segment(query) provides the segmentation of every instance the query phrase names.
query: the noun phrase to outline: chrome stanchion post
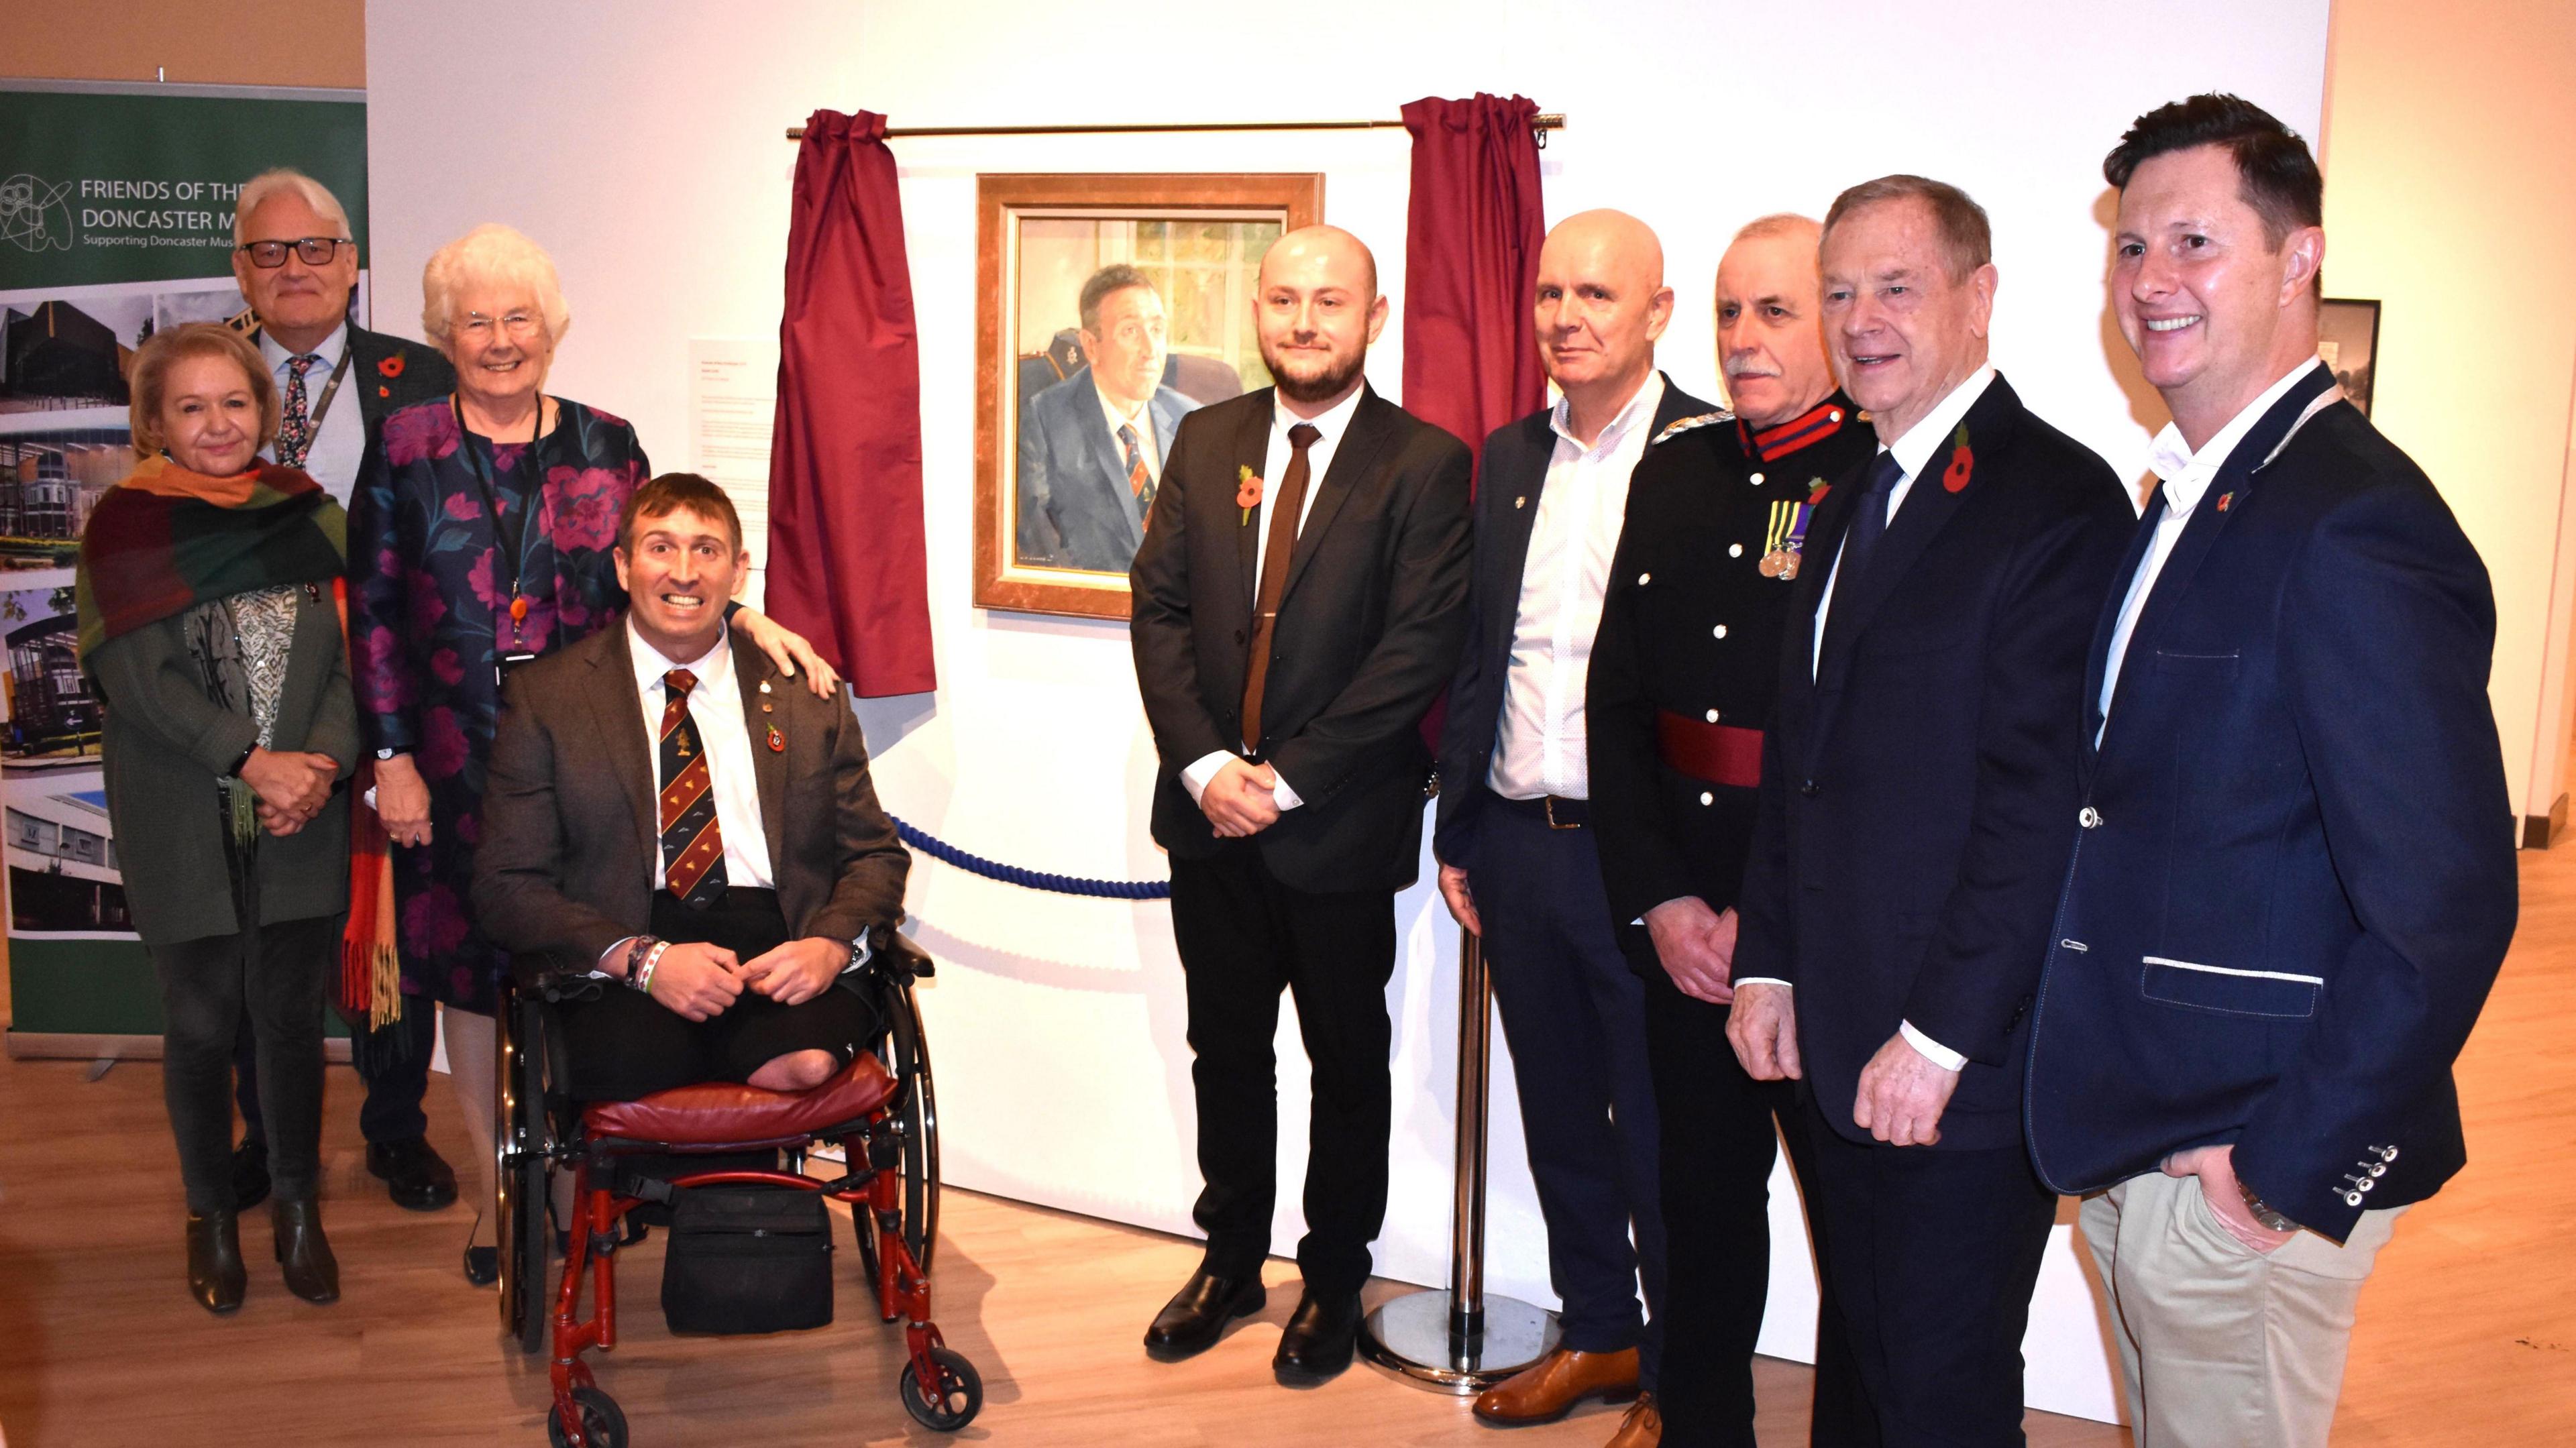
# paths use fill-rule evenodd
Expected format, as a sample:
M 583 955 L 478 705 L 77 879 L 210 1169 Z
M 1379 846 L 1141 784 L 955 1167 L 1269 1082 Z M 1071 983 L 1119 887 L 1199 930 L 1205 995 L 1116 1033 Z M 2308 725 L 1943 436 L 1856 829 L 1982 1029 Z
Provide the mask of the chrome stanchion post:
M 1456 1103 L 1454 1217 L 1449 1290 L 1419 1290 L 1385 1302 L 1366 1317 L 1358 1340 L 1362 1355 L 1418 1384 L 1464 1396 L 1477 1393 L 1535 1361 L 1553 1347 L 1559 1335 L 1556 1314 L 1507 1296 L 1487 1296 L 1483 1283 L 1490 1052 L 1491 986 L 1476 935 L 1460 932 L 1460 1019 Z

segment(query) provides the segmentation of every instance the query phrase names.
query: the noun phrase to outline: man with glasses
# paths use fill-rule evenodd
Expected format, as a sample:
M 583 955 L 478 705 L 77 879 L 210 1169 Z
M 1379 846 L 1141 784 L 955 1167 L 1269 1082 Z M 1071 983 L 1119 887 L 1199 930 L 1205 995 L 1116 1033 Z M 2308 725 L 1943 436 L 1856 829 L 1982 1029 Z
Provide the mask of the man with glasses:
M 234 277 L 256 316 L 255 339 L 276 380 L 283 411 L 272 460 L 305 471 L 344 507 L 377 447 L 382 419 L 395 409 L 452 391 L 455 377 L 447 361 L 430 347 L 358 328 L 348 317 L 360 261 L 345 210 L 327 188 L 299 171 L 280 169 L 261 174 L 243 188 L 235 215 Z M 360 1117 L 370 1167 L 399 1206 L 424 1211 L 444 1208 L 457 1196 L 453 1171 L 428 1142 L 423 1106 L 435 1013 L 415 1005 L 390 1024 L 353 1042 L 353 1061 L 368 1089 Z M 237 1098 L 247 1129 L 234 1161 L 235 1194 L 244 1209 L 267 1197 L 270 1183 L 247 1026 L 236 1049 Z

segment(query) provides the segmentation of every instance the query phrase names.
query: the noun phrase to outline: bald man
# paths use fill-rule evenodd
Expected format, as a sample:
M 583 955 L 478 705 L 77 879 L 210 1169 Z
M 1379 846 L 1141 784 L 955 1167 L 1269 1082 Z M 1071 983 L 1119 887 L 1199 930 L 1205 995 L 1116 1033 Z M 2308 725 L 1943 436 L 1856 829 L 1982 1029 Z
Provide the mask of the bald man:
M 1460 441 L 1377 397 L 1362 378 L 1365 355 L 1389 315 L 1369 250 L 1347 231 L 1315 226 L 1286 234 L 1264 255 L 1252 307 L 1256 337 L 1276 385 L 1192 412 L 1179 425 L 1132 571 L 1132 644 L 1141 694 L 1160 758 L 1151 833 L 1171 855 L 1173 928 L 1185 979 L 1203 1188 L 1193 1214 L 1208 1238 L 1205 1258 L 1145 1334 L 1149 1353 L 1169 1361 L 1213 1346 L 1229 1322 L 1264 1307 L 1278 1126 L 1273 1048 L 1281 991 L 1291 992 L 1313 1079 L 1300 1296 L 1273 1361 L 1282 1382 L 1314 1382 L 1348 1367 L 1387 1193 L 1391 1033 L 1384 997 L 1395 952 L 1394 894 L 1415 881 L 1429 756 L 1419 725 L 1456 663 L 1465 627 L 1470 456 Z
M 1646 1053 L 1643 983 L 1621 953 L 1591 825 L 1586 698 L 1594 638 L 1631 490 L 1662 466 L 1670 440 L 1725 416 L 1711 404 L 1683 393 L 1654 368 L 1654 348 L 1674 307 L 1656 234 L 1631 215 L 1596 210 L 1565 219 L 1545 238 L 1532 302 L 1543 366 L 1562 394 L 1556 405 L 1494 431 L 1483 447 L 1467 647 L 1458 664 L 1441 749 L 1442 788 L 1435 842 L 1442 892 L 1457 920 L 1483 940 L 1514 1065 L 1528 1156 L 1548 1234 L 1551 1280 L 1563 1303 L 1559 1346 L 1474 1402 L 1477 1417 L 1502 1426 L 1551 1421 L 1588 1396 L 1639 1396 L 1611 1443 L 1627 1448 L 1656 1443 L 1665 1221 L 1658 1206 L 1657 1113 Z
M 1811 1179 L 1812 1146 L 1794 1082 L 1752 1080 L 1728 1045 L 1736 904 L 1756 819 L 1761 743 L 1778 690 L 1781 643 L 1817 492 L 1866 465 L 1877 443 L 1852 400 L 1836 390 L 1820 316 L 1817 221 L 1777 214 L 1749 223 L 1730 244 L 1716 272 L 1715 335 L 1735 417 L 1659 447 L 1662 466 L 1637 477 L 1594 646 L 1588 696 L 1591 798 L 1610 909 L 1629 959 L 1645 983 L 1646 1041 L 1661 1129 L 1661 1206 L 1672 1230 L 1667 1257 L 1661 1407 L 1671 1448 L 1753 1448 L 1752 1365 L 1769 1288 L 1769 1182 L 1781 1139 L 1803 1187 Z M 1830 1280 L 1820 1295 L 1812 1441 L 1816 1448 L 1873 1448 L 1878 1440 Z

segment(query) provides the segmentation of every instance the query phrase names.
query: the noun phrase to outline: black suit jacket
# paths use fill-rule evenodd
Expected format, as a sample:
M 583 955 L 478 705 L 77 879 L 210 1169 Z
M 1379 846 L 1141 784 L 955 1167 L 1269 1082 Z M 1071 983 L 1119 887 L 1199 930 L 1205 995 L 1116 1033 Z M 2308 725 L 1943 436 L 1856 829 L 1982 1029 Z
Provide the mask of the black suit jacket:
M 1917 477 L 1864 574 L 1835 582 L 1819 671 L 1809 672 L 1818 603 L 1863 488 L 1855 481 L 1831 489 L 1812 527 L 1785 635 L 1776 727 L 1767 735 L 1756 837 L 1741 899 L 1735 978 L 1776 977 L 1794 983 L 1804 1069 L 1829 1120 L 1852 1140 L 1869 1140 L 1850 1117 L 1861 1069 L 1904 1021 L 1969 1058 L 1942 1121 L 1938 1149 L 1989 1149 L 2019 1144 L 2023 1029 L 2080 802 L 2077 775 L 2085 646 L 2136 518 L 2125 490 L 2102 459 L 2029 413 L 1999 376 L 1964 417 L 1965 448 L 1944 440 Z
M 1315 492 L 1291 556 L 1265 689 L 1263 755 L 1304 801 L 1255 838 L 1267 868 L 1286 885 L 1313 892 L 1401 889 L 1416 877 L 1428 753 L 1418 726 L 1455 666 L 1463 631 L 1471 543 L 1468 510 L 1471 459 L 1463 443 L 1366 390 Z M 1132 571 L 1132 645 L 1142 698 L 1161 761 L 1151 818 L 1154 839 L 1177 858 L 1210 858 L 1222 845 L 1178 775 L 1211 751 L 1241 749 L 1241 707 L 1256 586 L 1255 545 L 1267 505 L 1244 516 L 1236 501 L 1242 469 L 1263 472 L 1274 413 L 1273 390 L 1264 389 L 1189 413 L 1180 424 Z
M 1698 777 L 1664 760 L 1658 741 L 1658 715 L 1757 730 L 1770 728 L 1780 677 L 1781 643 L 1797 592 L 1797 576 L 1762 571 L 1766 555 L 1791 548 L 1801 505 L 1855 475 L 1876 451 L 1875 436 L 1848 398 L 1837 394 L 1803 417 L 1755 437 L 1739 422 L 1696 428 L 1659 443 L 1637 475 L 1594 646 L 1586 698 L 1592 817 L 1609 903 L 1632 949 L 1652 947 L 1629 923 L 1663 902 L 1693 895 L 1720 912 L 1736 904 L 1755 823 L 1757 789 Z
M 430 345 L 360 328 L 353 320 L 348 326 L 352 357 L 341 400 L 354 394 L 367 428 L 369 452 L 374 452 L 385 416 L 400 408 L 446 394 L 455 388 L 455 374 L 445 357 Z M 256 327 L 249 335 L 255 343 L 260 334 Z
M 2129 638 L 2098 757 L 2090 744 L 2113 624 L 2149 540 L 2144 527 L 2101 612 L 2084 699 L 2088 827 L 2064 831 L 2074 849 L 2031 1032 L 2029 1136 L 2041 1175 L 2064 1190 L 2089 1190 L 2149 1170 L 2172 1151 L 2232 1140 L 2237 1173 L 2268 1203 L 2305 1225 L 2341 1238 L 2363 1211 L 2430 1197 L 2466 1160 L 2452 1070 L 2515 930 L 2517 886 L 2510 807 L 2487 688 L 2496 619 L 2485 569 L 2428 478 L 2349 403 L 2329 402 L 2293 433 L 2294 422 L 2333 385 L 2318 366 L 2244 435 L 2190 516 Z
M 1556 438 L 1550 407 L 1498 428 L 1486 439 L 1480 464 L 1466 642 L 1449 687 L 1449 704 L 1439 749 L 1440 791 L 1433 852 L 1444 864 L 1464 865 L 1481 816 L 1494 798 L 1488 780 L 1505 700 L 1524 570 Z M 1648 445 L 1631 475 L 1631 495 L 1678 463 L 1685 450 L 1667 445 L 1666 430 L 1685 418 L 1725 418 L 1724 410 L 1680 391 L 1666 376 L 1663 395 L 1647 430 Z
M 609 945 L 648 929 L 659 840 L 657 775 L 634 675 L 628 628 L 620 621 L 510 674 L 489 767 L 471 899 L 489 938 L 513 952 L 547 954 L 566 970 L 589 971 Z M 739 699 L 695 701 L 693 707 L 739 707 L 748 721 L 765 839 L 781 909 L 795 936 L 855 940 L 875 925 L 898 923 L 909 857 L 873 792 L 860 725 L 844 701 L 817 699 L 736 630 L 731 641 Z M 775 723 L 785 748 L 764 748 L 767 728 Z

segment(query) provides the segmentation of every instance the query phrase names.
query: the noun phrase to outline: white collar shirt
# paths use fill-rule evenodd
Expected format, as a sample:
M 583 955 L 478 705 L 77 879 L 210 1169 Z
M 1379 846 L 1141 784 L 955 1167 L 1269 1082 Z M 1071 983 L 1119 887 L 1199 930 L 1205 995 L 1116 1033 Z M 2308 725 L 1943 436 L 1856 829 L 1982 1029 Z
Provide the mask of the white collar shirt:
M 1998 376 L 1992 365 L 1981 367 L 1899 438 L 1880 449 L 1882 455 L 1893 454 L 1902 472 L 1890 493 L 1885 520 L 1891 527 L 1916 478 Z M 1832 573 L 1828 576 L 1818 604 L 1811 650 L 1811 678 L 1820 666 L 1822 644 L 1839 574 L 1841 551 L 1838 546 Z M 1860 486 L 1860 478 L 1849 485 Z
M 1538 499 L 1523 567 L 1500 716 L 1487 783 L 1500 797 L 1588 799 L 1586 684 L 1590 658 L 1634 471 L 1651 441 L 1652 422 L 1666 392 L 1661 374 L 1650 372 L 1643 385 L 1589 446 L 1576 438 L 1568 428 L 1569 404 L 1561 397 L 1549 415 L 1556 439 Z
M 1133 427 L 1139 452 L 1146 466 L 1149 477 L 1159 480 L 1162 467 L 1150 402 L 1138 406 L 1132 416 L 1123 411 L 1115 400 L 1098 388 L 1095 381 L 1094 389 L 1099 398 L 1114 452 L 1124 468 L 1124 440 L 1117 435 L 1121 427 Z
M 2161 572 L 2202 499 L 2245 436 L 2318 363 L 2307 361 L 2292 369 L 2236 415 L 2196 452 L 2186 444 L 2177 426 L 2169 422 L 2150 443 L 2149 466 L 2158 480 L 2163 503 L 2148 549 L 2128 587 L 2107 650 L 2102 687 L 2097 706 L 2104 721 L 2094 737 L 2098 748 L 2131 636 Z M 2341 395 L 2330 388 L 2319 405 Z
M 301 468 L 344 508 L 348 506 L 365 451 L 365 421 L 358 395 L 364 380 L 355 376 L 354 362 L 323 415 Z M 305 381 L 308 413 L 321 405 L 332 374 L 352 341 L 346 322 L 313 349 L 318 361 L 307 370 Z M 282 410 L 293 376 L 290 364 L 294 356 L 262 330 L 259 341 L 260 352 L 272 371 Z M 275 461 L 274 442 L 262 454 Z
M 749 722 L 742 703 L 733 662 L 729 630 L 721 631 L 714 647 L 694 661 L 678 662 L 667 659 L 637 633 L 631 620 L 626 623 L 648 755 L 655 763 L 655 787 L 660 788 L 660 724 L 668 702 L 664 674 L 675 668 L 687 668 L 697 680 L 689 695 L 689 711 L 708 765 L 729 887 L 774 888 L 774 876 L 765 836 Z M 659 849 L 653 861 L 653 887 L 663 889 L 666 877 Z

